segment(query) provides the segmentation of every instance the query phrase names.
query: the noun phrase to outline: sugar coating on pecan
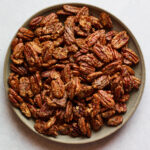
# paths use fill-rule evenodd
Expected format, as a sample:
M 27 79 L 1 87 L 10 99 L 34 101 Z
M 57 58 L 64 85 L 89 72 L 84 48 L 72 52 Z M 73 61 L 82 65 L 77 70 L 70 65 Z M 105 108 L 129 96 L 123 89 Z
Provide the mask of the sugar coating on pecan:
M 19 109 L 23 115 L 34 120 L 35 122 L 34 128 L 38 133 L 50 136 L 57 136 L 58 134 L 67 135 L 74 137 L 91 137 L 93 131 L 101 130 L 102 126 L 106 125 L 111 126 L 117 126 L 123 122 L 123 114 L 125 114 L 128 108 L 126 103 L 130 98 L 130 92 L 134 89 L 138 89 L 141 83 L 140 79 L 136 77 L 132 66 L 137 65 L 140 60 L 135 51 L 128 47 L 129 37 L 127 31 L 115 31 L 113 27 L 113 22 L 110 16 L 105 12 L 101 12 L 98 18 L 90 14 L 89 8 L 85 6 L 81 7 L 72 6 L 65 4 L 61 9 L 44 16 L 37 16 L 31 19 L 27 28 L 21 27 L 12 42 L 11 47 L 12 51 L 10 57 L 11 61 L 10 66 L 11 73 L 9 74 L 8 81 L 9 86 L 8 95 L 9 99 L 13 106 Z

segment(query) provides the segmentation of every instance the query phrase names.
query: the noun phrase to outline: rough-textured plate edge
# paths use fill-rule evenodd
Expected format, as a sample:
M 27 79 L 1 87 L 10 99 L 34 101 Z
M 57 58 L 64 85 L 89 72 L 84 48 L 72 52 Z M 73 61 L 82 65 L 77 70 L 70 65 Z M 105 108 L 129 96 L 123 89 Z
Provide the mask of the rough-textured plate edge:
M 113 132 L 111 132 L 107 134 L 101 138 L 97 138 L 93 140 L 92 141 L 92 137 L 90 138 L 84 139 L 84 141 L 76 141 L 72 140 L 71 142 L 66 141 L 62 141 L 62 140 L 51 137 L 43 136 L 45 135 L 40 134 L 34 130 L 34 129 L 30 127 L 22 117 L 17 114 L 17 110 L 13 106 L 11 107 L 16 114 L 23 123 L 27 126 L 34 132 L 43 137 L 49 140 L 53 140 L 51 141 L 67 144 L 82 144 L 94 142 L 102 139 L 105 138 L 114 133 L 122 127 L 131 117 L 135 111 L 137 107 L 138 106 L 142 96 L 145 84 L 145 65 L 143 55 L 140 47 L 136 39 L 132 33 L 124 23 L 119 19 L 111 13 L 107 11 L 106 10 L 96 6 L 85 3 L 59 3 L 61 4 L 53 5 L 51 6 L 41 10 L 37 12 L 28 19 L 26 20 L 22 26 L 32 18 L 36 15 L 40 13 L 45 12 L 54 7 L 58 7 L 58 6 L 66 4 L 79 5 L 85 5 L 90 7 L 91 6 L 97 9 L 101 9 L 101 10 L 106 12 L 115 18 L 116 21 L 117 19 L 117 23 L 118 21 L 132 37 L 133 41 L 134 41 L 139 53 L 140 57 L 141 57 L 142 73 L 142 82 L 141 87 L 142 87 L 140 92 L 139 93 L 135 106 L 132 111 L 130 115 L 128 117 L 122 124 L 117 127 L 114 128 Z M 6 76 L 6 68 L 9 57 L 9 51 L 8 51 L 10 47 L 11 43 L 10 44 L 7 51 L 5 58 L 3 73 L 3 77 L 5 90 L 6 98 L 8 99 L 7 79 Z M 13 38 L 12 39 L 17 35 L 15 34 Z

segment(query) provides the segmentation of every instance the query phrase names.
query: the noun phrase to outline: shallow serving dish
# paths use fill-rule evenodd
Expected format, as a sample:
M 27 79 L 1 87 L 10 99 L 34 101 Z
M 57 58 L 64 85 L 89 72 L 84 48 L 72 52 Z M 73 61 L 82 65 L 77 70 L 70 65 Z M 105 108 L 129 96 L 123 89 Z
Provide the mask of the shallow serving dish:
M 128 120 L 132 115 L 136 109 L 140 101 L 143 92 L 145 81 L 145 68 L 143 56 L 137 41 L 136 40 L 134 36 L 131 32 L 120 20 L 110 13 L 100 8 L 93 6 L 85 4 L 77 3 L 71 3 L 72 5 L 77 6 L 85 6 L 89 7 L 90 11 L 94 16 L 99 17 L 100 12 L 103 11 L 107 12 L 110 16 L 113 22 L 114 28 L 116 31 L 126 30 L 130 38 L 129 43 L 129 47 L 134 50 L 137 54 L 139 56 L 140 60 L 139 64 L 134 67 L 135 72 L 135 76 L 136 76 L 141 79 L 141 84 L 138 91 L 132 91 L 130 99 L 127 104 L 128 110 L 123 116 L 124 120 L 122 124 L 116 127 L 111 127 L 105 126 L 99 131 L 92 134 L 91 138 L 73 138 L 68 136 L 64 136 L 60 135 L 55 138 L 56 137 L 50 137 L 39 134 L 34 128 L 34 124 L 33 120 L 29 119 L 26 118 L 19 110 L 12 106 L 12 108 L 16 114 L 24 124 L 25 124 L 33 131 L 39 135 L 47 139 L 58 142 L 62 143 L 71 144 L 80 144 L 93 142 L 104 138 L 110 135 L 122 127 Z M 4 84 L 6 91 L 6 97 L 8 94 L 8 85 L 7 80 L 10 72 L 9 63 L 10 65 L 11 43 L 8 48 L 7 53 L 5 58 L 4 69 Z M 41 10 L 29 18 L 22 26 L 26 27 L 30 20 L 32 18 L 36 16 L 49 14 L 51 12 L 55 12 L 60 9 L 61 9 L 63 4 L 59 4 L 59 5 L 52 6 L 45 9 Z

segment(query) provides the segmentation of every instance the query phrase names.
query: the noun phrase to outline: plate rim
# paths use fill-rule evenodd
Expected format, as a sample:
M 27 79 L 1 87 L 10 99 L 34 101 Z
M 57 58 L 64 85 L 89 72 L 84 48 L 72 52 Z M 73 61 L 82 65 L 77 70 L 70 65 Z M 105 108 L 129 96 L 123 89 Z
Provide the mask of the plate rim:
M 141 59 L 142 59 L 141 63 L 142 69 L 141 67 L 142 72 L 141 77 L 142 75 L 142 83 L 141 85 L 142 87 L 137 98 L 136 103 L 133 109 L 126 120 L 120 125 L 117 127 L 111 132 L 105 135 L 104 137 L 100 138 L 96 137 L 98 138 L 92 140 L 92 135 L 91 138 L 84 139 L 84 141 L 75 141 L 73 140 L 68 142 L 66 139 L 66 141 L 52 137 L 46 136 L 37 132 L 37 131 L 33 129 L 30 125 L 26 123 L 24 119 L 22 119 L 20 115 L 17 114 L 17 109 L 14 107 L 9 103 L 11 105 L 11 109 L 15 112 L 16 115 L 19 119 L 24 124 L 31 130 L 38 135 L 45 138 L 45 139 L 50 140 L 54 142 L 66 144 L 84 144 L 99 141 L 97 140 L 101 140 L 113 134 L 125 125 L 130 118 L 132 117 L 138 106 L 141 100 L 144 90 L 145 87 L 146 73 L 145 63 L 142 51 L 139 44 L 137 40 L 131 31 L 128 27 L 124 22 L 109 11 L 106 10 L 98 6 L 95 6 L 95 4 L 84 3 L 72 2 L 60 3 L 49 6 L 38 11 L 33 14 L 27 19 L 24 22 L 21 26 L 22 27 L 34 17 L 38 15 L 39 14 L 45 13 L 47 12 L 54 7 L 59 7 L 66 4 L 71 5 L 76 5 L 80 6 L 80 5 L 84 6 L 91 7 L 98 9 L 107 13 L 115 19 L 120 24 L 131 36 L 136 46 Z M 8 92 L 7 85 L 6 72 L 5 66 L 7 66 L 7 60 L 9 55 L 9 51 L 11 44 L 12 41 L 16 35 L 18 31 L 19 30 L 17 30 L 11 40 L 6 52 L 4 61 L 3 74 L 3 82 L 5 90 L 5 94 L 7 101 L 8 99 Z

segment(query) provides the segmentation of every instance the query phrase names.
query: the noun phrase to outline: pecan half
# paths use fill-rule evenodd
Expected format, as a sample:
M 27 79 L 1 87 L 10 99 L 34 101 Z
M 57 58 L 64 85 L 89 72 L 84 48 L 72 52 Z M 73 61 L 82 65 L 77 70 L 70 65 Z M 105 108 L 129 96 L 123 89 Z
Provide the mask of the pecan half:
M 19 92 L 22 97 L 26 97 L 27 96 L 32 97 L 33 95 L 32 90 L 31 92 L 31 87 L 29 79 L 26 77 L 21 77 L 20 79 L 19 88 Z
M 125 103 L 116 103 L 115 108 L 115 110 L 119 113 L 125 113 L 127 111 L 127 107 Z
M 122 51 L 122 55 L 128 60 L 135 64 L 137 64 L 139 61 L 139 59 L 136 53 L 132 50 L 128 48 L 123 48 Z
M 62 98 L 63 97 L 65 88 L 64 85 L 63 81 L 59 78 L 55 79 L 57 80 L 52 80 L 51 84 L 52 88 L 52 92 L 55 97 L 58 98 Z
M 100 21 L 104 27 L 108 28 L 112 28 L 113 27 L 112 22 L 108 14 L 104 12 L 100 13 Z
M 31 117 L 31 113 L 26 103 L 22 103 L 21 105 L 20 103 L 20 109 L 23 114 L 27 117 L 30 118 Z
M 21 38 L 21 39 L 29 41 L 33 39 L 34 35 L 34 33 L 30 30 L 26 28 L 22 27 L 21 27 L 18 32 L 17 35 L 17 37 Z
M 75 14 L 78 13 L 81 8 L 69 5 L 63 5 L 63 9 L 68 12 L 75 13 Z
M 69 16 L 65 22 L 65 25 L 64 38 L 67 44 L 69 45 L 75 42 L 74 31 L 74 25 L 75 27 L 74 19 L 76 19 L 72 16 L 70 16 L 70 18 Z
M 106 111 L 101 114 L 103 118 L 109 118 L 115 114 L 115 110 L 109 110 L 107 111 Z
M 126 32 L 127 31 L 121 31 L 123 32 L 118 32 L 120 33 L 116 34 L 115 38 L 114 36 L 111 42 L 111 43 L 113 47 L 113 48 L 118 49 L 122 47 L 123 46 L 128 42 L 129 38 Z
M 112 96 L 114 95 L 108 94 L 106 91 L 100 90 L 99 89 L 98 93 L 94 94 L 93 97 L 99 101 L 100 101 L 103 106 L 109 108 L 113 108 L 115 106 L 115 102 Z
M 40 25 L 40 23 L 44 17 L 43 16 L 39 16 L 34 18 L 30 21 L 29 25 L 31 29 L 34 29 Z
M 123 117 L 118 115 L 117 115 L 115 116 L 114 116 L 108 119 L 107 124 L 107 125 L 112 126 L 116 126 L 122 123 L 123 121 Z
M 94 80 L 94 82 L 92 84 L 93 88 L 100 89 L 100 90 L 107 86 L 108 84 L 109 86 L 109 76 L 105 75 L 102 75 L 102 76 Z

